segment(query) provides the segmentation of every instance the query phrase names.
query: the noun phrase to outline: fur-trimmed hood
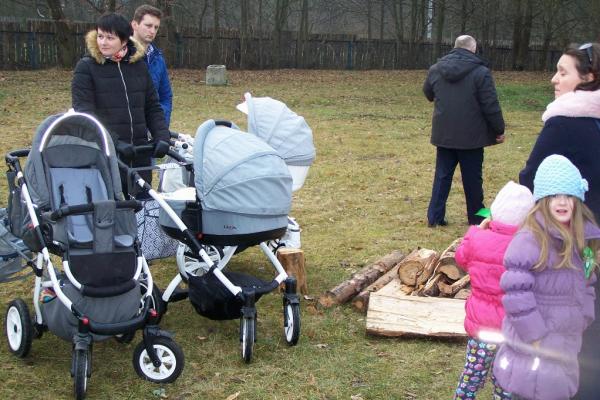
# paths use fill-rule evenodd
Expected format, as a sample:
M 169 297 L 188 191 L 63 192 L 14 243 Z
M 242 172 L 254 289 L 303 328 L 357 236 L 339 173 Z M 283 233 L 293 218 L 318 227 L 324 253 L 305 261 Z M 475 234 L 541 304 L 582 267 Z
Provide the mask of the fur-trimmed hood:
M 577 90 L 565 94 L 557 98 L 547 106 L 546 110 L 542 116 L 542 121 L 546 122 L 549 118 L 557 116 L 574 117 L 585 117 L 600 118 L 600 90 L 590 91 Z
M 101 53 L 97 43 L 97 30 L 92 30 L 87 33 L 85 37 L 86 47 L 90 57 L 94 59 L 98 64 L 105 64 L 106 59 Z M 128 41 L 127 45 L 128 47 L 129 63 L 133 63 L 140 60 L 144 57 L 145 53 L 145 49 L 144 45 L 131 36 Z

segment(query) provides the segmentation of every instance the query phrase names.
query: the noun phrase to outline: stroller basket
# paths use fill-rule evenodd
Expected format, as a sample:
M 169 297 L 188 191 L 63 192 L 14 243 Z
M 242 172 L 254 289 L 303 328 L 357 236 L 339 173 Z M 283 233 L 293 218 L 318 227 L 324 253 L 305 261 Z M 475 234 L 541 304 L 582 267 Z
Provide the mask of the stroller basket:
M 0 282 L 8 282 L 23 278 L 15 276 L 27 266 L 23 261 L 30 260 L 31 254 L 23 241 L 12 234 L 9 229 L 9 223 L 6 208 L 0 209 Z
M 241 314 L 241 309 L 244 304 L 243 300 L 239 297 L 232 294 L 219 280 L 213 273 L 208 273 L 201 276 L 190 276 L 189 281 L 189 295 L 191 303 L 199 314 L 213 320 L 227 320 L 239 318 Z M 234 285 L 246 288 L 258 288 L 266 286 L 267 282 L 253 276 L 234 272 L 227 271 L 223 273 Z M 256 302 L 261 297 L 262 293 L 257 292 L 254 297 Z

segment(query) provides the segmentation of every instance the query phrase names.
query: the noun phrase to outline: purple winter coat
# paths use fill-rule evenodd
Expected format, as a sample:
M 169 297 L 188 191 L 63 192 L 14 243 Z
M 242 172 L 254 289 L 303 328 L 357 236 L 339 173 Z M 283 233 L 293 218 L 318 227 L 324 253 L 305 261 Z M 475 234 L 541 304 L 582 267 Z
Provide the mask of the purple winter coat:
M 549 231 L 556 246 L 549 251 L 548 266 L 541 272 L 530 271 L 539 258 L 540 248 L 533 234 L 524 228 L 518 232 L 505 253 L 504 262 L 506 270 L 501 279 L 500 285 L 505 292 L 503 299 L 506 314 L 503 323 L 503 332 L 506 342 L 500 348 L 494 362 L 494 374 L 503 389 L 526 399 L 535 400 L 565 400 L 574 396 L 578 389 L 579 371 L 577 357 L 581 347 L 582 333 L 594 319 L 594 309 L 595 291 L 593 285 L 596 279 L 595 273 L 589 280 L 585 279 L 581 254 L 575 254 L 573 259 L 577 268 L 552 269 L 558 262 L 557 249 L 561 246 L 559 232 Z M 588 222 L 585 226 L 585 239 L 600 239 L 600 228 Z M 540 351 L 521 345 L 528 345 L 540 339 Z M 536 355 L 540 358 L 537 367 L 534 362 Z

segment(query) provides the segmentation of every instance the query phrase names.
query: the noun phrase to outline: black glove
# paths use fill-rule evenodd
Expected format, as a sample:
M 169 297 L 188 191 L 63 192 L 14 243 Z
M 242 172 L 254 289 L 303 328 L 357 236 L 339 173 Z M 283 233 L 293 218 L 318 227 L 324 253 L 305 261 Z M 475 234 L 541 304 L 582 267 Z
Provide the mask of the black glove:
M 168 152 L 170 148 L 170 144 L 164 141 L 160 140 L 155 143 L 155 144 L 153 156 L 155 158 L 161 158 L 165 156 Z
M 116 150 L 120 156 L 121 159 L 126 160 L 132 160 L 134 159 L 136 155 L 135 148 L 132 144 L 118 140 L 116 144 Z

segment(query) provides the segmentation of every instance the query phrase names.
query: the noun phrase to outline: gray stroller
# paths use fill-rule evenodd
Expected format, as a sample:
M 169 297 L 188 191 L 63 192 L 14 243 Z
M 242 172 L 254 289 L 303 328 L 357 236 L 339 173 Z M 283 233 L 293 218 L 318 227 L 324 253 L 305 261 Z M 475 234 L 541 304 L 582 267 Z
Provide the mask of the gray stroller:
M 198 128 L 193 144 L 187 142 L 190 157 L 177 156 L 179 166 L 185 167 L 187 171 L 164 174 L 162 187 L 176 189 L 171 192 L 158 193 L 146 185 L 151 197 L 158 201 L 161 206 L 159 221 L 166 233 L 181 242 L 177 256 L 178 273 L 162 294 L 163 304 L 181 299 L 177 287 L 182 283 L 187 284 L 189 299 L 199 314 L 215 320 L 240 318 L 240 340 L 242 357 L 247 363 L 251 360 L 256 334 L 256 302 L 262 294 L 268 293 L 284 282 L 285 290 L 283 297 L 284 337 L 289 346 L 298 343 L 300 328 L 300 308 L 295 279 L 288 276 L 273 252 L 275 243 L 286 234 L 295 178 L 290 172 L 288 161 L 303 169 L 302 182 L 315 155 L 310 129 L 285 129 L 273 125 L 284 119 L 300 126 L 298 119 L 305 125 L 304 120 L 273 99 L 265 98 L 248 107 L 252 110 L 264 104 L 270 113 L 269 129 L 277 128 L 266 137 L 261 137 L 255 120 L 252 125 L 253 134 L 246 133 L 230 122 L 209 120 Z M 235 253 L 255 245 L 259 246 L 278 274 L 271 282 L 265 282 L 253 276 L 224 270 Z M 278 149 L 271 147 L 266 140 L 279 144 Z M 163 166 L 164 171 L 172 171 L 171 167 Z M 138 185 L 145 185 L 137 176 Z M 179 182 L 168 182 L 174 178 Z
M 135 348 L 133 358 L 134 369 L 142 378 L 159 383 L 173 382 L 181 373 L 184 363 L 183 353 L 170 334 L 158 328 L 159 317 L 153 296 L 153 280 L 146 261 L 140 250 L 134 213 L 140 206 L 136 200 L 124 200 L 115 150 L 110 136 L 102 125 L 90 115 L 70 111 L 66 114 L 49 117 L 38 127 L 31 150 L 20 150 L 9 153 L 6 158 L 9 169 L 9 215 L 11 231 L 16 236 L 21 237 L 30 251 L 37 254 L 35 264 L 31 262 L 35 276 L 33 302 L 35 311 L 33 322 L 26 304 L 22 299 L 13 300 L 7 307 L 5 326 L 10 351 L 18 357 L 26 357 L 30 350 L 33 338 L 40 338 L 46 329 L 73 344 L 71 374 L 74 378 L 74 391 L 77 399 L 84 398 L 91 373 L 91 354 L 93 342 L 113 337 L 122 342 L 131 341 L 137 329 L 143 329 L 143 341 Z M 53 265 L 51 253 L 62 258 L 62 272 Z M 27 157 L 25 171 L 21 170 L 19 158 Z

